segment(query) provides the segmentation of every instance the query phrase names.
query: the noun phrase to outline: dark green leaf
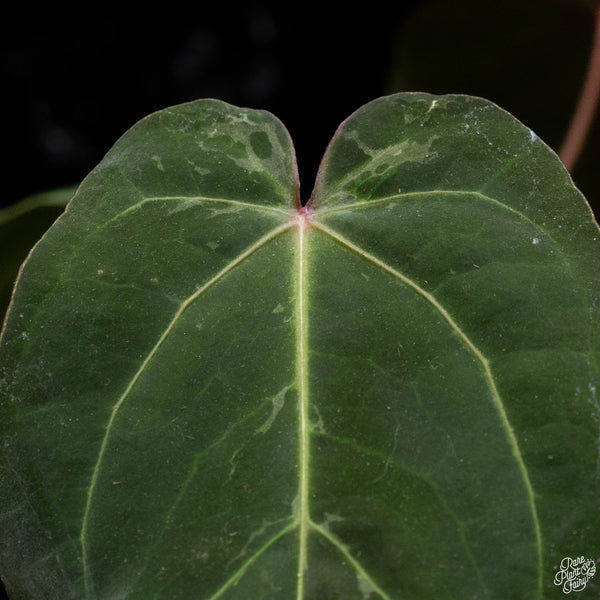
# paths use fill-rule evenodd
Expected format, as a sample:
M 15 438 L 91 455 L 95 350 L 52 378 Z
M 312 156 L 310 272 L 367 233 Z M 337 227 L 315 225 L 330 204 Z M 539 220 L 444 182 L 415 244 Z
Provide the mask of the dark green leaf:
M 294 151 L 284 127 L 270 114 L 203 100 L 155 113 L 129 131 L 82 184 L 67 211 L 37 245 L 19 280 L 0 345 L 2 440 L 0 503 L 0 569 L 12 598 L 155 598 L 466 599 L 529 600 L 564 596 L 552 579 L 563 556 L 596 557 L 600 528 L 598 509 L 600 420 L 598 398 L 600 234 L 590 210 L 553 153 L 534 133 L 491 103 L 474 97 L 399 94 L 366 105 L 342 124 L 327 151 L 308 208 L 299 209 Z M 585 591 L 598 592 L 593 578 Z

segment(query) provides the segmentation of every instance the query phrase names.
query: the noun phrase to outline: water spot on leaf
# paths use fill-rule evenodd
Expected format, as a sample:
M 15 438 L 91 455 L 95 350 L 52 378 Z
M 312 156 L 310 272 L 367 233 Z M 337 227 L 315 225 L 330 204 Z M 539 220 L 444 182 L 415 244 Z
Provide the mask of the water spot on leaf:
M 358 588 L 362 596 L 363 600 L 368 600 L 372 595 L 377 593 L 376 589 L 373 586 L 360 572 L 356 571 Z
M 291 511 L 292 515 L 296 515 L 299 513 L 300 507 L 300 496 L 297 494 L 294 498 L 291 503 Z
M 312 411 L 316 414 L 316 421 L 310 421 L 309 424 L 310 431 L 313 433 L 318 433 L 325 434 L 326 432 L 324 426 L 324 422 L 320 413 L 316 405 L 311 406 Z
M 331 523 L 342 522 L 346 520 L 345 518 L 339 515 L 330 513 L 325 511 L 325 520 L 318 524 L 324 529 L 328 531 L 331 531 L 329 526 Z
M 164 172 L 165 171 L 164 167 L 162 163 L 161 157 L 157 155 L 153 155 L 155 156 L 152 156 L 152 160 L 155 162 L 156 166 L 159 170 Z
M 285 400 L 285 396 L 287 392 L 291 386 L 286 386 L 271 399 L 272 403 L 272 411 L 268 418 L 262 426 L 256 429 L 256 433 L 264 434 L 270 429 L 277 416 L 283 407 Z
M 234 213 L 242 212 L 245 208 L 243 207 L 233 205 L 231 206 L 225 206 L 222 208 L 215 208 L 212 206 L 208 206 L 211 215 L 207 218 L 213 218 L 217 216 Z

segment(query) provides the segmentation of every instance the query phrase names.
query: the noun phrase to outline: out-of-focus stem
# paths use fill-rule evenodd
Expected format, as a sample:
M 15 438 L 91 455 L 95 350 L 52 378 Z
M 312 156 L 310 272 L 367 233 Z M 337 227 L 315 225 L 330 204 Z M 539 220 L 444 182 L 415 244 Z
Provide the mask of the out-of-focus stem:
M 568 170 L 572 172 L 581 152 L 594 117 L 600 96 L 600 4 L 595 10 L 595 26 L 591 53 L 586 76 L 581 92 L 578 103 L 562 146 L 559 152 L 559 156 Z

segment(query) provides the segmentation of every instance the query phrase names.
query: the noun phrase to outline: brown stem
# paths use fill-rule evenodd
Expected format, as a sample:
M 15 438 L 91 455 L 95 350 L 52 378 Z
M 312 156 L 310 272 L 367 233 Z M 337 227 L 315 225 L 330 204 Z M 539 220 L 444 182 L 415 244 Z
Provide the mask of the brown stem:
M 586 76 L 579 100 L 559 154 L 562 161 L 568 170 L 572 172 L 581 152 L 594 117 L 600 96 L 600 4 L 595 10 L 595 27 L 591 53 Z

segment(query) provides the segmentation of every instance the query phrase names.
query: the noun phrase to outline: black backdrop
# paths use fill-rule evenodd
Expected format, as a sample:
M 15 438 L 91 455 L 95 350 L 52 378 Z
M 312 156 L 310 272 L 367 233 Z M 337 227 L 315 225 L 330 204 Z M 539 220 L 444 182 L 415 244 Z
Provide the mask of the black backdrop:
M 33 7 L 23 1 L 13 14 L 3 16 L 1 68 L 2 141 L 5 155 L 0 206 L 15 202 L 29 194 L 77 183 L 92 169 L 121 134 L 142 117 L 158 109 L 192 99 L 214 97 L 241 106 L 267 109 L 277 115 L 290 131 L 296 147 L 304 198 L 310 193 L 320 158 L 338 123 L 361 105 L 386 92 L 393 42 L 399 27 L 419 0 L 396 1 L 382 6 L 372 2 L 359 10 L 357 5 L 339 5 L 338 12 L 284 3 L 253 2 L 243 6 L 217 1 L 216 6 L 201 1 L 185 4 L 176 1 L 163 3 L 125 2 L 118 5 L 87 1 L 65 7 L 49 2 Z

